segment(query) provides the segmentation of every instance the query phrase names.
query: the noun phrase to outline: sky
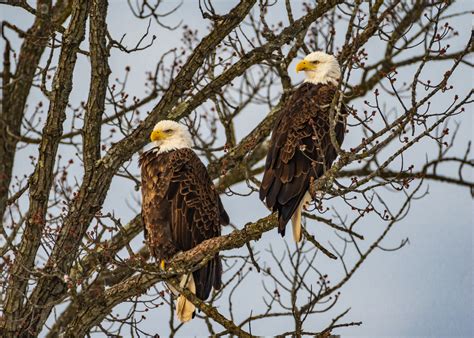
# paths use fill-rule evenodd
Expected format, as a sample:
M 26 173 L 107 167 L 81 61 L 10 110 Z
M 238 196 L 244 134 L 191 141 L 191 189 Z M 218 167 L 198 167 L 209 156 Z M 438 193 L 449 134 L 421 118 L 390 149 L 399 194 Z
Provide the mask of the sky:
M 409 238 L 409 245 L 396 252 L 376 251 L 342 290 L 342 298 L 331 312 L 313 317 L 315 322 L 308 323 L 308 327 L 314 329 L 321 328 L 334 316 L 350 307 L 346 321 L 363 321 L 363 326 L 336 331 L 344 337 L 471 337 L 474 333 L 473 322 L 471 317 L 474 312 L 473 301 L 473 203 L 468 190 L 440 183 L 429 182 L 429 196 L 416 202 L 405 219 L 398 223 L 383 243 L 387 248 L 397 246 L 403 238 Z M 128 85 L 130 96 L 143 96 L 145 72 L 153 68 L 161 52 L 180 44 L 181 30 L 168 31 L 152 23 L 151 28 L 158 38 L 153 46 L 140 54 L 125 54 L 113 52 L 110 61 L 112 80 L 129 64 L 132 69 Z M 111 0 L 107 22 L 116 39 L 126 33 L 125 43 L 132 45 L 146 30 L 147 22 L 137 20 L 129 15 L 126 1 Z M 254 221 L 269 214 L 256 194 L 246 197 L 224 197 L 224 203 L 233 223 L 240 227 L 250 221 Z M 237 293 L 234 306 L 238 318 L 245 318 L 252 309 L 263 309 L 261 275 L 252 273 Z M 112 210 L 124 220 L 132 218 L 138 209 L 132 210 L 129 205 L 139 206 L 123 197 L 135 194 L 130 184 L 122 179 L 115 179 L 104 206 L 104 210 Z M 86 57 L 80 55 L 74 77 L 75 84 L 71 96 L 71 102 L 78 102 L 87 98 L 89 79 L 89 62 Z M 271 244 L 275 251 L 284 252 L 286 242 L 293 248 L 291 236 L 282 239 L 273 231 L 264 235 L 254 246 L 258 250 L 261 264 L 274 265 L 265 250 Z M 203 32 L 205 25 L 197 13 L 196 5 L 185 1 L 175 17 L 165 22 L 173 25 L 178 16 L 184 23 Z M 276 320 L 257 322 L 252 325 L 252 331 L 263 336 L 286 331 L 292 323 L 291 318 L 280 318 Z M 245 136 L 267 113 L 266 107 L 244 112 L 237 122 L 238 137 Z M 20 9 L 0 5 L 0 16 L 24 28 L 31 24 L 32 17 Z M 144 329 L 166 334 L 168 317 L 159 312 L 148 314 L 148 319 L 142 323 Z M 473 120 L 472 109 L 456 120 L 461 122 L 458 145 L 466 145 L 472 138 Z M 453 43 L 453 49 L 462 44 L 471 28 L 471 22 L 468 15 L 452 23 L 460 33 L 460 38 Z M 453 79 L 460 92 L 465 92 L 473 86 L 472 72 L 458 72 Z M 15 173 L 30 172 L 28 155 L 37 151 L 32 148 L 19 156 L 15 164 Z M 420 164 L 425 158 L 425 154 L 432 154 L 435 150 L 427 145 L 407 155 L 409 160 Z M 362 224 L 364 234 L 370 239 L 380 232 L 382 225 L 369 219 Z M 318 237 L 338 243 L 334 234 L 321 226 L 311 223 L 311 233 L 317 233 Z M 340 272 L 340 267 L 324 257 L 320 257 L 317 262 L 320 269 L 336 275 Z M 202 327 L 199 323 L 192 322 L 184 327 L 180 335 L 198 335 Z M 467 1 L 459 1 L 452 12 L 472 9 L 472 5 Z M 218 1 L 215 6 L 221 13 L 231 7 L 230 2 Z M 357 136 L 349 133 L 344 147 L 357 143 Z M 377 52 L 377 41 L 367 43 L 368 54 Z M 400 77 L 409 79 L 412 74 L 410 68 L 400 72 Z M 30 97 L 31 104 L 42 98 L 41 94 L 36 91 Z M 143 239 L 141 235 L 131 243 L 136 250 Z M 274 11 L 276 21 L 285 14 L 281 11 Z M 301 76 L 292 73 L 293 82 L 301 81 Z M 235 190 L 246 192 L 245 186 L 239 185 Z M 120 312 L 125 309 L 119 306 L 115 311 Z M 434 66 L 432 70 L 435 74 L 439 70 Z M 299 6 L 295 3 L 295 12 Z

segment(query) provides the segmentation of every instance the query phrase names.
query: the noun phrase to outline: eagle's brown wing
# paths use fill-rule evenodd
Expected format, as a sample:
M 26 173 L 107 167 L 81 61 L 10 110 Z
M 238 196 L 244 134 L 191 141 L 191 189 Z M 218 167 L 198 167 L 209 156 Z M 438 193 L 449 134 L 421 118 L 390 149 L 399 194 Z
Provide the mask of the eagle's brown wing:
M 148 152 L 141 156 L 142 176 L 142 191 L 143 195 L 142 212 L 145 227 L 148 237 L 147 241 L 156 258 L 169 258 L 178 251 L 186 251 L 196 246 L 205 240 L 220 235 L 221 231 L 221 224 L 225 225 L 229 223 L 229 218 L 224 208 L 204 165 L 191 149 L 180 149 L 160 154 Z M 219 256 L 217 254 L 208 264 L 193 273 L 194 280 L 196 285 L 196 295 L 203 300 L 208 297 L 212 287 L 220 288 L 222 269 Z
M 139 162 L 141 169 L 142 209 L 142 217 L 144 225 L 144 231 L 146 242 L 152 255 L 158 259 L 167 259 L 171 257 L 179 251 L 179 249 L 173 240 L 171 232 L 171 226 L 170 204 L 166 197 L 174 167 L 170 160 L 171 160 L 170 154 L 157 154 L 154 149 L 141 154 Z
M 336 151 L 330 140 L 330 132 L 329 109 L 336 90 L 335 86 L 329 85 L 304 83 L 294 92 L 281 112 L 273 130 L 270 147 L 266 160 L 265 171 L 260 190 L 260 199 L 266 201 L 267 206 L 273 211 L 278 211 L 279 217 L 279 231 L 284 237 L 286 225 L 299 205 L 309 188 L 311 178 L 318 178 L 330 167 L 337 156 Z M 336 125 L 337 140 L 340 145 L 344 139 L 345 122 L 342 118 Z M 345 106 L 342 113 L 345 117 Z

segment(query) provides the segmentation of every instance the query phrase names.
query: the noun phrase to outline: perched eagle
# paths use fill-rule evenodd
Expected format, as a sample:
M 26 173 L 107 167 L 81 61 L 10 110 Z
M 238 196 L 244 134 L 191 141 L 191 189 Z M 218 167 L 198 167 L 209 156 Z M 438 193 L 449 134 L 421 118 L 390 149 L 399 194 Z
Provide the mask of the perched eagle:
M 267 155 L 264 174 L 260 190 L 260 198 L 273 212 L 278 211 L 279 222 L 278 231 L 284 237 L 286 225 L 291 218 L 292 224 L 294 241 L 301 241 L 301 210 L 312 200 L 309 191 L 311 179 L 316 179 L 329 169 L 337 156 L 337 152 L 331 141 L 330 134 L 330 106 L 335 95 L 340 78 L 340 67 L 335 57 L 322 52 L 312 52 L 296 65 L 296 72 L 304 71 L 306 76 L 305 82 L 297 88 L 282 109 L 273 129 L 269 151 Z M 335 128 L 337 143 L 341 144 L 344 139 L 346 108 L 342 106 Z
M 165 120 L 156 124 L 150 137 L 155 147 L 141 155 L 139 162 L 141 168 L 142 190 L 142 214 L 144 225 L 145 239 L 152 255 L 163 263 L 178 252 L 189 250 L 207 239 L 219 236 L 221 232 L 221 225 L 229 224 L 229 218 L 226 212 L 204 165 L 191 148 L 192 143 L 190 134 L 185 127 L 173 121 Z M 181 277 L 181 287 L 186 287 L 201 300 L 206 300 L 212 288 L 219 289 L 221 285 L 222 265 L 217 253 L 206 265 L 193 273 Z M 184 323 L 194 317 L 195 308 L 193 304 L 180 294 L 178 298 L 176 309 L 178 318 Z

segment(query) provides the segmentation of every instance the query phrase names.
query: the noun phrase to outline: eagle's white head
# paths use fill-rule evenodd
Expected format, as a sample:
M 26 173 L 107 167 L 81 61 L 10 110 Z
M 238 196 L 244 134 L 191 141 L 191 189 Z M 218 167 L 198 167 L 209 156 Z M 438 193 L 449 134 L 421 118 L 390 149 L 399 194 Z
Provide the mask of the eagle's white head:
M 192 148 L 192 141 L 191 136 L 189 132 L 186 127 L 174 121 L 170 120 L 162 120 L 156 124 L 150 136 L 150 138 L 153 143 L 157 148 L 159 153 L 167 152 L 168 151 L 183 148 Z
M 341 76 L 340 66 L 337 60 L 334 56 L 320 51 L 316 51 L 309 54 L 301 61 L 297 64 L 296 69 L 297 72 L 304 71 L 306 76 L 305 82 L 309 82 L 315 84 L 321 83 L 322 84 L 326 84 L 330 83 L 337 86 Z

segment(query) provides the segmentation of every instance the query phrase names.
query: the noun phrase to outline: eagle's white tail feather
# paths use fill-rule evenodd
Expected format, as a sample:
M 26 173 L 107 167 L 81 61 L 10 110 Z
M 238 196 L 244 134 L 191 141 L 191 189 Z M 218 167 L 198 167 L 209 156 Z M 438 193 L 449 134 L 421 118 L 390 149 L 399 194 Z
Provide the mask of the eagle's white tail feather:
M 176 308 L 177 314 L 178 319 L 182 322 L 186 322 L 192 319 L 195 310 L 195 306 L 188 300 L 182 295 L 179 295 Z M 190 274 L 181 276 L 180 287 L 183 288 L 185 287 L 193 293 L 196 294 L 196 288 L 193 276 L 194 275 Z
M 295 212 L 293 214 L 291 220 L 292 224 L 293 236 L 295 242 L 300 242 L 302 238 L 301 233 L 301 218 L 302 211 L 305 206 L 311 202 L 311 195 L 307 191 Z
M 300 242 L 301 240 L 301 212 L 302 212 L 301 208 L 301 204 L 300 204 L 297 209 L 292 216 L 291 221 L 292 222 L 293 238 L 295 242 Z

